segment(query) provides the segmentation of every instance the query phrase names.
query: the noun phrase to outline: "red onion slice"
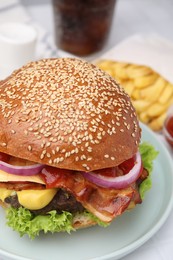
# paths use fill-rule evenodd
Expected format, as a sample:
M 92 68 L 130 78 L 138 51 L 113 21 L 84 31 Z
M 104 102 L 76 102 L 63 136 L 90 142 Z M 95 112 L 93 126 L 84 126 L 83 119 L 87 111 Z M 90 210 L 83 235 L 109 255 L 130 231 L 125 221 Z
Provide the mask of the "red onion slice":
M 135 163 L 132 169 L 126 174 L 122 176 L 114 177 L 106 177 L 102 175 L 96 174 L 92 172 L 83 172 L 83 176 L 90 181 L 98 185 L 99 186 L 106 188 L 112 188 L 121 189 L 125 188 L 130 184 L 137 180 L 141 172 L 142 163 L 141 156 L 139 152 L 137 152 L 135 160 Z
M 0 170 L 4 171 L 8 173 L 16 175 L 29 176 L 35 175 L 37 174 L 43 169 L 44 165 L 42 164 L 35 164 L 27 166 L 21 166 L 11 165 L 5 162 L 1 161 L 0 162 Z

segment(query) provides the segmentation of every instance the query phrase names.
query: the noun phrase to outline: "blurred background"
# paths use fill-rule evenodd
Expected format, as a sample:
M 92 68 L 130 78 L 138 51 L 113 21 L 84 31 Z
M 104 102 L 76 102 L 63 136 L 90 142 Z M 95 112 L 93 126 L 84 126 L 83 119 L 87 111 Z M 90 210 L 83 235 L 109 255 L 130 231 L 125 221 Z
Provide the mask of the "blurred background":
M 115 8 L 115 14 L 113 19 L 113 23 L 110 34 L 105 50 L 110 48 L 127 37 L 133 34 L 140 33 L 156 33 L 161 35 L 173 41 L 173 32 L 171 27 L 173 26 L 173 1 L 171 0 L 121 0 L 117 0 Z M 51 0 L 22 0 L 21 2 L 27 9 L 32 18 L 45 28 L 48 32 L 53 33 L 54 29 L 53 19 L 52 12 Z
M 117 0 L 115 5 L 115 9 L 111 28 L 110 33 L 108 39 L 106 43 L 101 51 L 101 54 L 105 52 L 128 37 L 135 34 L 149 34 L 154 33 L 173 41 L 173 33 L 172 29 L 173 23 L 173 1 L 171 0 L 125 0 Z M 40 37 L 45 44 L 50 45 L 53 50 L 54 34 L 54 21 L 52 4 L 52 0 L 0 0 L 0 24 L 4 22 L 15 21 L 31 23 L 40 28 L 39 28 L 42 34 L 43 38 Z M 49 55 L 57 55 L 53 53 Z M 21 8 L 24 7 L 24 10 Z

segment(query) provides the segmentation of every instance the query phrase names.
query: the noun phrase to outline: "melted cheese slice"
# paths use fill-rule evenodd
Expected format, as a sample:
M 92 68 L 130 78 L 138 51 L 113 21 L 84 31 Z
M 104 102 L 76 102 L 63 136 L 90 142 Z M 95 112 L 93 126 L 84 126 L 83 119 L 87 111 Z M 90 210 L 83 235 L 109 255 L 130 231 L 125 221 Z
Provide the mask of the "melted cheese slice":
M 55 195 L 57 191 L 57 189 L 46 189 L 44 190 L 26 190 L 18 191 L 17 194 L 19 203 L 24 207 L 31 210 L 37 210 L 43 208 L 49 204 Z
M 24 190 L 16 192 L 16 195 L 17 193 L 19 203 L 24 207 L 31 210 L 37 210 L 42 208 L 48 205 L 51 201 L 55 195 L 57 191 L 57 189 L 46 189 L 44 190 Z M 1 199 L 4 203 L 5 198 L 6 198 L 12 195 L 14 192 L 13 190 L 9 190 L 5 188 L 0 188 L 0 201 Z
M 14 191 L 13 190 L 9 190 L 5 188 L 0 188 L 0 201 L 1 199 L 4 203 L 5 198 L 7 198 L 7 197 L 11 196 Z
M 27 181 L 28 182 L 32 182 L 41 184 L 45 184 L 43 180 L 41 179 L 39 175 L 27 176 L 16 175 L 10 174 L 1 170 L 0 171 L 0 182 L 23 182 Z

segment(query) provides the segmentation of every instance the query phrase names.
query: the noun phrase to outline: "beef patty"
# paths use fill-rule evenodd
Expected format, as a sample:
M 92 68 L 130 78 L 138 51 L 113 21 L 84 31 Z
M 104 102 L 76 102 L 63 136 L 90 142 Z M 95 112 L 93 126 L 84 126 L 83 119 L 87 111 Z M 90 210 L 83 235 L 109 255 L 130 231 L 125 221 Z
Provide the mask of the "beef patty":
M 48 212 L 52 210 L 56 210 L 58 212 L 56 213 L 61 213 L 63 211 L 72 212 L 70 213 L 83 212 L 84 210 L 84 209 L 81 203 L 77 201 L 76 200 L 74 196 L 70 193 L 62 189 L 59 189 L 56 194 L 52 200 L 48 205 L 41 209 L 35 210 L 29 210 L 36 215 L 44 215 Z M 17 208 L 21 207 L 20 203 L 19 203 L 17 195 L 13 195 L 5 199 L 5 202 L 11 205 L 12 207 Z

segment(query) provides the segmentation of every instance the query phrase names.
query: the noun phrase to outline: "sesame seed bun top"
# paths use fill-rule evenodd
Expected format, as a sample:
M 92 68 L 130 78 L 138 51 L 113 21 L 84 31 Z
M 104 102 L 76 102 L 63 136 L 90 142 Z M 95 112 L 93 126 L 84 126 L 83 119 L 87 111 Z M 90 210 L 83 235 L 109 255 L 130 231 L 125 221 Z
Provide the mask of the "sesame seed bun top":
M 88 171 L 115 166 L 132 157 L 137 151 L 140 138 L 140 130 L 137 118 L 129 97 L 113 78 L 95 66 L 79 59 L 65 58 L 61 59 L 46 59 L 30 63 L 15 72 L 5 80 L 0 82 L 0 151 L 21 158 L 66 169 Z

